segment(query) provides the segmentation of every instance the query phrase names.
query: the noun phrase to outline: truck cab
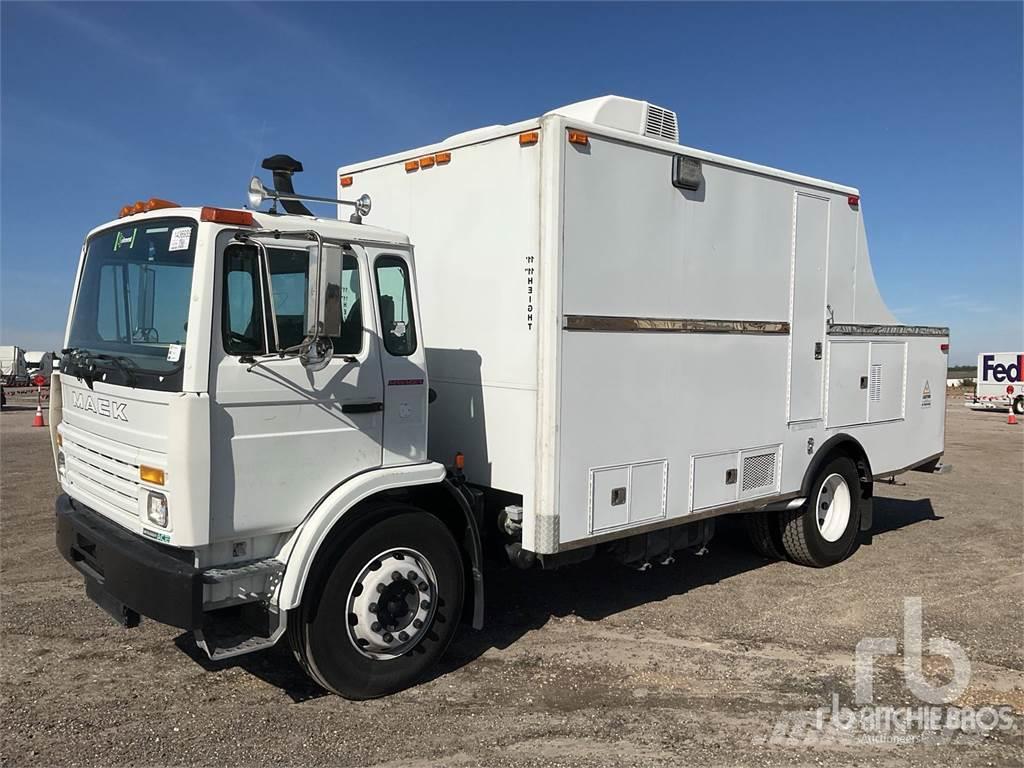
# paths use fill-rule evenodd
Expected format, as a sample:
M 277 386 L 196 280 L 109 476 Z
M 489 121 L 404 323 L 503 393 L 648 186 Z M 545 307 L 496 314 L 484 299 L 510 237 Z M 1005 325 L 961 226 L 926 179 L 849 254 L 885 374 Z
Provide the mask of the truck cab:
M 122 209 L 122 216 L 91 231 L 82 247 L 65 347 L 49 410 L 55 463 L 63 493 L 57 501 L 57 540 L 61 554 L 85 576 L 88 594 L 126 626 L 143 616 L 195 631 L 197 641 L 214 659 L 251 651 L 274 643 L 285 631 L 289 614 L 314 590 L 319 600 L 334 566 L 342 514 L 360 510 L 357 538 L 381 518 L 395 519 L 396 504 L 407 516 L 418 512 L 408 489 L 427 487 L 446 521 L 427 532 L 440 541 L 440 555 L 419 541 L 403 550 L 401 535 L 350 566 L 370 573 L 361 581 L 381 585 L 392 611 L 365 596 L 341 594 L 329 624 L 292 615 L 299 658 L 327 688 L 361 699 L 404 681 L 409 671 L 345 688 L 352 665 L 399 657 L 426 643 L 436 657 L 449 640 L 456 621 L 438 638 L 436 606 L 419 607 L 447 591 L 447 607 L 457 616 L 462 605 L 463 558 L 455 541 L 469 523 L 465 496 L 448 479 L 445 467 L 426 458 L 428 382 L 419 324 L 416 277 L 409 239 L 395 231 L 303 214 L 177 206 L 158 199 Z M 313 659 L 319 638 L 365 613 L 363 625 L 350 630 L 349 655 L 357 659 Z M 381 565 L 405 562 L 378 579 Z

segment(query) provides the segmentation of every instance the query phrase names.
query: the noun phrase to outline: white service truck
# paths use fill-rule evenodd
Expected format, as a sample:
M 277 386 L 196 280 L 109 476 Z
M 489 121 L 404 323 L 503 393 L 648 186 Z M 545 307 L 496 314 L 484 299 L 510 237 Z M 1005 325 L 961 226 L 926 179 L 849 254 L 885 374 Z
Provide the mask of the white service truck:
M 338 169 L 339 218 L 314 217 L 291 186 L 302 165 L 284 154 L 266 159 L 276 188 L 250 183 L 250 210 L 140 202 L 89 233 L 82 250 L 61 364 L 50 406 L 55 465 L 63 492 L 56 504 L 58 549 L 84 576 L 89 596 L 127 626 L 144 616 L 191 631 L 212 659 L 268 648 L 286 634 L 302 666 L 320 684 L 351 699 L 378 696 L 412 684 L 441 656 L 462 619 L 479 628 L 484 620 L 484 551 L 495 551 L 519 567 L 555 568 L 597 555 L 638 567 L 670 562 L 675 551 L 706 546 L 718 516 L 742 512 L 754 542 L 764 554 L 819 568 L 848 558 L 871 525 L 873 481 L 909 469 L 936 470 L 943 451 L 947 328 L 899 325 L 885 307 L 872 277 L 858 190 L 679 145 L 674 113 L 639 100 L 608 97 L 566 106 L 530 120 L 459 134 L 437 144 Z
M 965 406 L 977 410 L 996 410 L 1011 409 L 1015 415 L 1024 415 L 1024 353 L 1003 352 L 1005 353 L 979 353 L 974 395 L 966 400 Z
M 30 351 L 25 353 L 25 358 L 27 370 L 30 381 L 34 381 L 37 376 L 42 376 L 45 380 L 45 385 L 48 386 L 50 382 L 50 378 L 55 367 L 55 356 L 53 352 L 49 351 Z
M 26 386 L 29 382 L 27 365 L 24 351 L 20 347 L 12 345 L 0 346 L 0 382 L 9 386 Z

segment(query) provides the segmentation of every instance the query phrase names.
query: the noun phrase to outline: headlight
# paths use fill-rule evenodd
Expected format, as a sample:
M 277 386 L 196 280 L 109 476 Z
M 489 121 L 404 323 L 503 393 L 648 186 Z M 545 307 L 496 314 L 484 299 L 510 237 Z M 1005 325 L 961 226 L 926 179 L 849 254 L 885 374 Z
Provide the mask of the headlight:
M 66 462 L 64 453 L 62 450 L 58 450 L 57 459 L 57 472 L 59 480 L 64 481 L 66 474 Z
M 147 517 L 149 522 L 166 529 L 168 521 L 168 506 L 166 497 L 162 494 L 149 491 L 147 507 Z

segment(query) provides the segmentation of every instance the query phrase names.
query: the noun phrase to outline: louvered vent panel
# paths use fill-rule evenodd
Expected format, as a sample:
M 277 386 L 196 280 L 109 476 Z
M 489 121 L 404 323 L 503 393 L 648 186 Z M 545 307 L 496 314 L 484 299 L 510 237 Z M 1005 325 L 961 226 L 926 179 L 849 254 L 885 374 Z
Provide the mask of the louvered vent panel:
M 654 137 L 666 139 L 678 143 L 678 130 L 676 114 L 670 110 L 648 104 L 644 135 Z
M 878 402 L 881 400 L 882 380 L 882 364 L 872 364 L 870 368 L 869 387 L 869 398 L 871 402 Z
M 743 460 L 743 475 L 742 488 L 743 492 L 763 488 L 773 487 L 775 483 L 776 456 L 774 452 L 763 454 L 745 456 Z

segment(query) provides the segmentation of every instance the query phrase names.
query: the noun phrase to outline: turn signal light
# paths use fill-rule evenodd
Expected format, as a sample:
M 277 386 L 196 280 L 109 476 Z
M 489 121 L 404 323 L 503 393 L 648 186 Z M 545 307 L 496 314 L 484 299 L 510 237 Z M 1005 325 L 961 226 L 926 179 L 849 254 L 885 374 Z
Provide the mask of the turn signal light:
M 573 144 L 585 146 L 589 144 L 589 138 L 587 134 L 579 131 L 569 131 L 568 136 L 568 141 Z
M 521 146 L 529 146 L 538 143 L 539 139 L 539 132 L 535 131 L 521 133 L 519 136 L 519 142 Z
M 848 204 L 853 208 L 858 208 L 859 206 L 860 197 L 857 195 L 849 195 L 848 198 Z
M 420 166 L 418 160 L 409 160 L 411 161 L 406 161 L 404 165 L 406 172 L 412 172 L 418 170 Z
M 256 222 L 251 212 L 210 207 L 202 207 L 200 219 L 204 221 L 242 226 L 255 226 Z
M 433 156 L 426 156 L 419 159 L 419 167 L 423 169 L 433 167 L 435 163 L 435 160 Z
M 163 486 L 165 482 L 165 475 L 164 470 L 157 468 L 141 465 L 139 469 L 140 480 L 155 485 Z
M 950 345 L 947 343 L 943 343 L 941 344 L 940 345 L 940 351 L 945 354 L 948 354 Z
M 353 183 L 353 176 L 343 176 L 339 178 L 341 187 L 350 187 Z
M 441 165 L 449 163 L 451 160 L 451 152 L 440 152 L 435 155 L 434 158 L 437 164 Z

